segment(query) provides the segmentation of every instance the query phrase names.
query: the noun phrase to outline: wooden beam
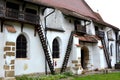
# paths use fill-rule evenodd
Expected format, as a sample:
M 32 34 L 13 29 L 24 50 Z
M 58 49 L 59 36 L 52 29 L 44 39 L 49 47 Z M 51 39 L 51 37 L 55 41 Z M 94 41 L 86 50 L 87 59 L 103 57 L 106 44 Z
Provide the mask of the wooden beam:
M 24 25 L 25 24 L 21 23 L 21 32 L 23 32 L 23 29 Z
M 35 26 L 34 29 L 34 36 L 36 36 L 37 32 L 37 27 L 39 26 Z
M 1 21 L 1 31 L 0 32 L 3 32 L 3 27 L 4 21 Z

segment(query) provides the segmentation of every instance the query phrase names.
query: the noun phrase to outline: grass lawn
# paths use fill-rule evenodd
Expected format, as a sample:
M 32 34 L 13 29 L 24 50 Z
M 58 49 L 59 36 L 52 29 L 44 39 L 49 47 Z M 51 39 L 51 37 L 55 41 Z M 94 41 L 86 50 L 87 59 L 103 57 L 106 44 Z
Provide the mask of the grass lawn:
M 106 74 L 100 74 L 90 75 L 82 77 L 74 77 L 74 80 L 120 80 L 120 72 L 116 73 L 112 73 Z
M 26 76 L 16 77 L 16 80 L 120 80 L 120 72 L 115 72 L 117 73 L 102 74 L 98 74 L 83 76 L 77 76 L 73 75 L 70 73 L 61 74 L 53 75 L 49 75 L 45 76 L 44 74 L 44 76 L 34 77 L 30 77 Z

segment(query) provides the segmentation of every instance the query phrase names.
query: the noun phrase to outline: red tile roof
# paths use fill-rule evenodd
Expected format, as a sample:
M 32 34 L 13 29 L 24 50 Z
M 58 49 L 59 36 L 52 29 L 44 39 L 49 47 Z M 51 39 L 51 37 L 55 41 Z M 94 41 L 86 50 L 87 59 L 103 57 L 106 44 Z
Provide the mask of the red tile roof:
M 99 20 L 104 22 L 104 21 L 99 13 L 95 12 L 94 13 Z
M 118 30 L 120 29 L 104 21 L 99 13 L 95 12 L 94 13 L 98 19 L 98 21 L 94 20 L 96 22 L 104 25 L 108 27 L 115 28 L 113 29 Z
M 49 6 L 57 8 L 62 8 L 67 9 L 71 11 L 73 11 L 80 14 L 80 15 L 88 17 L 91 17 L 98 20 L 99 19 L 95 16 L 93 11 L 92 10 L 87 4 L 84 0 L 31 0 L 32 1 L 30 2 L 39 3 L 40 4 Z M 26 1 L 30 1 L 30 0 L 24 0 Z
M 76 12 L 68 10 L 63 8 L 59 8 L 60 11 L 64 14 L 71 17 L 79 18 L 84 20 L 88 20 L 86 21 L 90 20 L 90 19 L 84 16 L 83 16 Z
M 85 17 L 90 18 L 95 22 L 105 25 L 107 25 L 109 28 L 109 26 L 118 30 L 118 28 L 116 28 L 116 27 L 109 24 L 103 21 L 102 16 L 101 18 L 100 14 L 94 12 L 84 0 L 23 0 L 26 1 L 31 2 L 37 4 L 44 5 L 45 6 L 52 7 L 60 9 L 68 10 L 69 11 L 69 15 L 75 16 L 76 17 L 80 17 L 81 18 L 82 16 L 82 19 L 84 15 L 85 16 L 84 19 Z
M 83 42 L 88 42 L 93 43 L 97 43 L 98 41 L 97 42 L 98 39 L 94 36 L 84 35 L 86 36 L 78 36 L 79 40 Z

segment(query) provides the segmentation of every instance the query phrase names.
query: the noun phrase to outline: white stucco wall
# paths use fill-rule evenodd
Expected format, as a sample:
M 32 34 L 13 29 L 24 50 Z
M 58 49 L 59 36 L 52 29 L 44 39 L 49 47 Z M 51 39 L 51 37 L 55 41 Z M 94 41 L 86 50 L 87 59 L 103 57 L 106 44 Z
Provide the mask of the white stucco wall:
M 15 75 L 20 75 L 34 73 L 38 73 L 45 72 L 45 60 L 43 51 L 41 43 L 39 39 L 38 35 L 34 36 L 34 26 L 26 24 L 24 24 L 23 28 L 23 32 L 21 32 L 21 24 L 16 22 L 4 22 L 11 25 L 15 27 L 16 33 L 12 33 L 7 31 L 7 30 L 4 25 L 4 32 L 6 37 L 4 41 L 9 41 L 16 42 L 17 37 L 21 34 L 24 34 L 27 39 L 28 43 L 27 44 L 28 49 L 26 50 L 28 50 L 27 55 L 29 57 L 22 59 L 24 58 L 16 58 L 15 61 Z M 59 27 L 64 27 L 65 32 L 48 31 L 47 32 L 47 37 L 51 48 L 52 50 L 52 42 L 55 38 L 59 38 L 60 42 L 60 58 L 55 60 L 57 61 L 57 65 L 57 66 L 54 67 L 56 68 L 61 68 L 63 61 L 64 57 L 68 42 L 71 32 L 72 31 L 74 30 L 74 25 L 73 25 L 74 23 L 70 24 L 68 20 L 64 19 L 64 17 L 62 13 L 58 14 L 62 17 L 59 17 L 56 19 L 60 18 L 59 21 L 60 19 L 62 23 L 60 23 L 61 26 Z M 48 21 L 51 21 L 51 17 L 49 18 L 48 16 Z M 68 63 L 68 67 L 71 62 L 71 59 Z M 42 24 L 44 24 L 44 21 L 42 21 Z M 54 24 L 52 25 L 57 27 L 55 23 L 55 26 Z M 57 14 L 59 11 L 57 12 L 56 10 Z M 48 70 L 49 72 L 49 67 Z
M 34 73 L 40 73 L 45 72 L 45 58 L 41 43 L 38 34 L 35 37 L 34 34 L 34 26 L 26 24 L 24 24 L 23 28 L 23 32 L 21 32 L 21 24 L 16 22 L 4 22 L 11 25 L 16 29 L 16 33 L 11 33 L 6 30 L 5 25 L 4 28 L 4 36 L 1 32 L 0 35 L 0 45 L 4 45 L 5 42 L 8 41 L 16 42 L 17 37 L 21 34 L 24 34 L 27 39 L 28 43 L 27 44 L 27 55 L 28 57 L 24 59 L 22 58 L 16 58 L 15 61 L 15 75 L 20 75 Z M 69 19 L 64 16 L 59 10 L 55 10 L 55 12 L 51 14 L 51 15 L 47 17 L 46 22 L 47 27 L 56 29 L 61 30 L 65 31 L 64 32 L 48 30 L 47 33 L 47 39 L 49 43 L 51 50 L 52 51 L 52 43 L 55 38 L 57 38 L 59 42 L 60 46 L 60 58 L 55 59 L 57 65 L 55 66 L 54 64 L 54 68 L 61 68 L 62 66 L 62 65 L 66 51 L 67 46 L 71 32 L 72 31 L 74 30 L 74 22 L 72 18 L 70 23 L 69 20 Z M 73 45 L 70 57 L 68 63 L 68 67 L 72 66 L 71 65 L 71 61 L 74 60 L 78 59 L 78 57 L 81 57 L 81 49 L 84 45 L 85 46 L 88 48 L 89 52 L 89 60 L 88 65 L 87 65 L 89 70 L 106 68 L 107 66 L 105 56 L 103 50 L 98 47 L 101 46 L 101 41 L 98 40 L 98 43 L 84 43 L 80 44 L 82 46 L 77 47 L 76 44 L 79 44 L 79 39 L 80 38 L 74 37 Z M 86 27 L 87 33 L 87 34 L 91 35 L 95 35 L 95 30 L 93 22 L 91 20 L 91 23 Z M 44 18 L 44 17 L 52 11 L 52 9 L 46 9 L 43 17 L 40 13 L 41 18 L 40 25 L 41 23 L 42 27 L 45 27 Z M 3 74 L 4 72 L 2 67 L 1 67 L 4 63 L 2 51 L 2 49 L 4 48 L 0 47 L 0 59 L 3 61 L 0 64 L 0 74 L 1 72 L 0 77 L 4 75 Z M 112 65 L 113 67 L 116 61 L 115 46 L 115 41 L 111 41 L 110 44 L 112 43 L 114 47 L 113 50 L 112 63 Z M 106 27 L 105 32 L 106 32 L 110 29 Z M 115 35 L 113 30 L 113 36 L 115 40 Z M 51 58 L 52 56 L 52 52 L 50 54 Z M 2 37 L 4 37 L 4 40 L 2 40 Z M 29 6 L 31 5 L 26 5 L 26 7 Z M 49 72 L 49 68 L 48 66 L 48 70 Z M 108 43 L 107 39 L 107 37 L 106 40 Z M 32 8 L 35 9 L 37 8 Z M 1 42 L 4 41 L 3 43 Z M 106 37 L 106 35 L 104 36 Z
M 99 48 L 98 49 L 97 43 L 81 43 L 82 47 L 81 45 L 81 49 L 84 45 L 85 46 L 88 48 L 89 60 L 87 66 L 88 70 L 100 69 L 100 64 L 101 66 L 100 61 L 100 52 L 98 52 Z M 80 53 L 81 53 L 81 52 L 80 51 Z
M 117 58 L 117 62 L 120 62 L 120 43 L 118 46 L 118 51 Z M 120 37 L 120 31 L 118 34 L 118 38 L 120 41 L 119 35 Z
M 102 47 L 101 40 L 98 40 L 98 43 L 82 43 L 84 42 L 79 43 L 79 37 L 74 37 L 73 51 L 72 54 L 73 52 L 72 57 L 73 55 L 72 59 L 75 60 L 79 57 L 81 57 L 81 48 L 85 46 L 86 48 L 87 46 L 89 53 L 88 51 L 89 57 L 88 65 L 87 66 L 88 70 L 103 69 L 107 67 L 107 65 L 104 53 L 103 48 L 100 48 L 101 45 Z M 81 46 L 78 47 L 74 44 L 78 44 Z
M 38 72 L 40 73 L 45 71 L 44 55 L 40 40 L 38 36 L 39 35 L 34 36 L 34 26 L 28 25 L 29 24 L 24 24 L 23 31 L 22 33 L 21 30 L 21 25 L 19 23 L 11 22 L 7 22 L 5 23 L 13 25 L 17 32 L 16 33 L 12 33 L 8 32 L 5 28 L 5 32 L 7 39 L 6 37 L 6 41 L 9 41 L 16 42 L 17 37 L 21 34 L 24 34 L 27 39 L 27 56 L 29 57 L 22 59 L 24 58 L 16 58 L 15 61 L 15 75 L 27 74 L 34 73 L 38 73 Z
M 97 52 L 99 53 L 100 61 L 99 68 L 102 69 L 107 68 L 107 64 L 105 56 L 104 51 L 101 40 L 98 40 L 97 49 L 98 47 Z M 100 48 L 101 47 L 103 48 Z
M 3 66 L 5 63 L 4 56 L 3 58 L 4 54 L 4 40 L 5 36 L 4 38 L 4 33 L 0 33 L 0 77 L 4 77 L 4 71 Z
M 77 36 L 73 36 L 73 45 L 72 49 L 73 47 L 72 51 L 72 55 L 71 53 L 72 59 L 73 60 L 75 60 L 79 58 L 77 57 L 81 57 L 80 50 L 81 52 L 81 48 L 76 46 L 77 45 L 79 45 L 79 38 Z
M 94 24 L 91 20 L 90 22 L 86 22 L 86 24 L 88 24 L 86 27 L 87 34 L 91 35 L 95 35 L 95 29 Z
M 106 42 L 107 47 L 109 50 L 111 61 L 112 68 L 113 67 L 114 67 L 116 63 L 116 38 L 114 30 L 111 28 L 107 27 L 104 29 L 105 33 L 105 39 L 107 43 Z M 107 32 L 110 31 L 111 29 L 113 41 L 108 41 Z M 113 44 L 112 53 L 113 55 L 111 57 L 111 53 L 110 46 L 112 44 Z
M 68 23 L 70 22 L 66 20 L 68 19 L 64 19 L 64 17 L 59 17 L 59 22 L 61 23 L 57 23 L 58 28 L 56 29 L 61 29 L 62 28 L 66 31 L 64 32 L 48 31 L 47 33 L 48 41 L 50 42 L 50 46 L 52 47 L 52 43 L 53 39 L 56 39 L 54 38 L 59 37 L 61 40 L 61 44 L 59 45 L 63 45 L 59 47 L 62 47 L 62 52 L 60 51 L 61 52 L 60 55 L 61 58 L 60 58 L 56 60 L 58 62 L 56 63 L 60 63 L 54 68 L 60 68 L 62 64 L 63 60 L 63 58 L 65 54 L 64 54 L 66 50 L 68 39 L 69 39 L 70 31 L 74 29 L 71 29 L 75 26 L 73 24 L 75 23 Z M 91 43 L 85 45 L 88 47 L 89 51 L 89 60 L 90 58 L 88 66 L 90 70 L 93 69 L 99 68 L 99 69 L 103 67 L 101 66 L 104 65 L 106 62 L 103 63 L 100 58 L 102 57 L 102 58 L 105 62 L 104 53 L 103 55 L 103 50 L 100 51 L 99 47 L 98 49 L 98 45 L 95 45 Z M 75 60 L 82 55 L 79 53 L 81 52 L 80 47 L 77 47 L 76 44 L 79 44 L 79 39 L 74 39 L 73 45 L 74 45 L 73 47 L 71 57 L 73 57 L 69 59 L 72 59 L 68 61 L 71 62 L 71 60 Z M 87 25 L 87 34 L 91 35 L 95 35 L 94 25 L 91 21 L 91 24 Z M 51 23 L 54 23 L 54 21 L 55 20 L 51 19 L 53 17 L 49 17 L 49 19 L 46 21 L 48 21 L 47 24 L 48 22 L 47 26 L 52 25 L 52 26 L 56 26 L 56 23 L 55 25 Z M 55 11 L 55 14 L 59 12 Z M 55 19 L 57 20 L 57 16 Z M 62 25 L 61 28 L 60 27 L 60 25 Z M 102 66 L 105 67 L 107 66 Z M 99 51 L 101 52 L 98 52 Z
M 27 55 L 29 57 L 22 59 L 24 58 L 16 58 L 15 61 L 15 75 L 20 75 L 34 73 L 40 73 L 45 72 L 45 61 L 44 54 L 41 43 L 39 39 L 38 35 L 34 36 L 34 26 L 26 24 L 24 24 L 23 28 L 23 32 L 21 32 L 21 24 L 13 22 L 5 22 L 8 24 L 12 25 L 16 29 L 16 33 L 12 33 L 8 32 L 6 28 L 5 29 L 4 33 L 6 34 L 5 37 L 6 35 L 6 40 L 4 41 L 9 41 L 16 42 L 17 37 L 21 34 L 24 34 L 27 39 L 28 43 L 27 44 L 28 49 L 26 50 L 28 50 Z M 57 65 L 53 67 L 57 68 L 61 68 L 63 61 L 64 57 L 68 42 L 72 29 L 73 31 L 74 25 L 70 23 L 69 22 L 69 21 L 64 19 L 64 17 L 61 12 L 59 15 L 62 16 L 57 18 L 57 19 L 60 18 L 59 21 L 60 19 L 62 23 L 58 24 L 57 23 L 58 27 L 60 24 L 60 27 L 64 27 L 65 32 L 48 31 L 47 30 L 47 35 L 48 41 L 50 45 L 52 51 L 52 41 L 56 38 L 58 38 L 60 42 L 59 41 L 60 45 L 60 57 L 59 59 L 55 59 L 55 60 L 57 63 Z M 48 17 L 47 20 L 47 22 L 51 21 L 51 17 Z M 52 26 L 56 26 L 57 27 L 56 24 L 52 24 Z M 44 21 L 40 22 L 43 24 L 44 24 Z M 68 65 L 69 67 L 70 62 L 69 60 Z M 59 12 L 59 11 L 57 12 L 56 10 L 55 14 Z M 53 53 L 50 53 L 50 57 L 52 54 Z M 49 72 L 49 68 L 48 66 L 48 70 Z M 54 17 L 53 18 L 54 20 Z
M 50 14 L 46 19 L 46 27 L 51 28 L 62 30 L 63 30 L 63 23 L 64 25 L 63 18 L 64 18 L 61 11 L 60 11 L 56 9 L 55 8 L 55 12 L 54 9 L 47 8 L 44 13 L 44 17 L 45 16 L 54 11 L 54 13 Z
M 54 59 L 54 62 L 55 60 L 57 65 L 53 67 L 57 68 L 61 68 L 62 66 L 63 61 L 65 54 L 67 46 L 71 32 L 72 31 L 74 30 L 74 26 L 72 21 L 72 23 L 68 23 L 70 22 L 66 19 L 64 19 L 64 15 L 58 10 L 54 10 L 56 11 L 51 15 L 48 17 L 47 18 L 47 27 L 61 30 L 65 30 L 63 31 L 65 32 L 53 31 L 48 30 L 47 33 L 47 38 L 50 45 L 52 51 L 52 43 L 55 38 L 58 38 L 58 40 L 60 44 L 60 58 Z M 68 67 L 69 65 L 71 61 L 72 60 L 68 61 Z M 50 11 L 48 8 L 48 13 Z

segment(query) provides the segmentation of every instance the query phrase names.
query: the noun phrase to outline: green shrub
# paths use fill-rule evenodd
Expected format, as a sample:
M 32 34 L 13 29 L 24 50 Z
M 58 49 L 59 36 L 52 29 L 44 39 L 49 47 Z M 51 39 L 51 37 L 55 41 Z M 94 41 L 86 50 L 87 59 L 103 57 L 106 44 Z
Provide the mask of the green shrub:
M 69 76 L 73 76 L 73 73 L 71 72 L 64 72 L 63 75 Z
M 64 80 L 120 80 L 120 72 L 115 73 L 103 74 L 98 74 L 83 76 L 76 76 L 74 75 L 70 72 L 66 72 L 62 74 L 51 75 L 47 75 L 36 77 L 32 76 L 28 76 L 24 75 L 22 76 L 16 77 L 16 80 L 59 80 L 63 79 Z
M 32 76 L 32 77 L 24 75 L 22 76 L 16 77 L 16 80 L 58 80 L 64 78 L 68 77 L 67 76 L 63 74 L 57 74 L 55 75 L 47 75 L 43 76 L 35 77 Z

